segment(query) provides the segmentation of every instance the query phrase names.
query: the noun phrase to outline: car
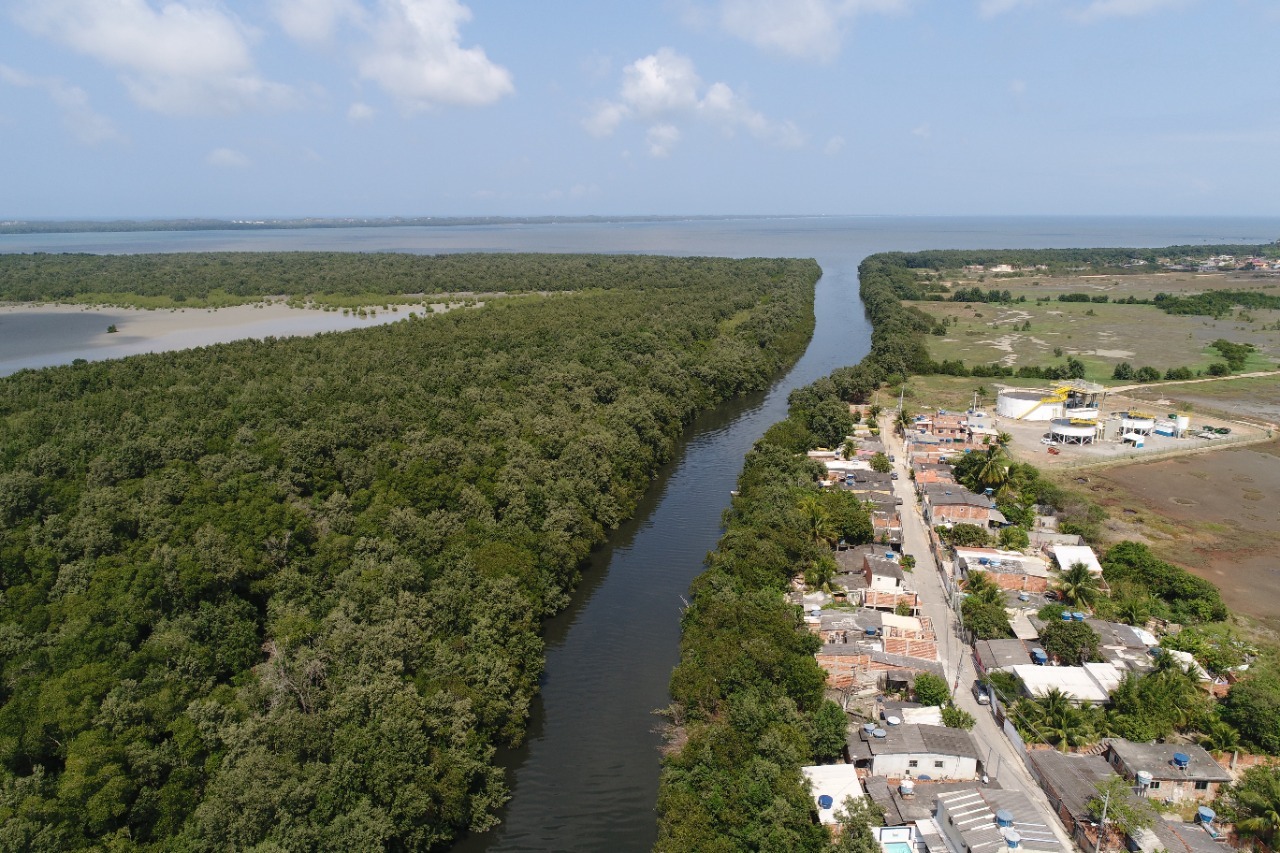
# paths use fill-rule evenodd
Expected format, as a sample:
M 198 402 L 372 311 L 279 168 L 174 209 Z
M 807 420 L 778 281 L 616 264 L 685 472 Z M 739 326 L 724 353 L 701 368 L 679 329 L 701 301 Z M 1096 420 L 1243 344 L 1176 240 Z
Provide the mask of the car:
M 889 461 L 892 463 L 896 462 L 896 457 L 892 454 L 891 453 L 888 457 Z
M 1040 439 L 1040 443 L 1046 445 L 1051 445 L 1054 443 L 1052 438 L 1047 436 Z
M 1047 590 L 1042 594 L 1046 601 L 1054 602 L 1058 600 L 1058 595 L 1055 591 L 1051 590 Z
M 892 480 L 897 480 L 899 479 L 897 470 L 890 473 L 891 479 Z
M 986 686 L 981 682 L 975 681 L 972 688 L 972 692 L 979 705 L 990 705 L 991 700 Z

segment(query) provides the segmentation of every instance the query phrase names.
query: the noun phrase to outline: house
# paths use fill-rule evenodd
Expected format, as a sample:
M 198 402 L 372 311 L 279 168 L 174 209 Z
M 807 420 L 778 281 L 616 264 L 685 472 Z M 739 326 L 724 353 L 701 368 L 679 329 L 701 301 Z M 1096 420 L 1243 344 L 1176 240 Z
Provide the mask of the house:
M 1065 571 L 1078 562 L 1085 564 L 1092 574 L 1100 577 L 1102 573 L 1102 568 L 1097 556 L 1089 546 L 1083 545 L 1077 545 L 1055 544 L 1050 548 L 1060 571 Z
M 888 725 L 881 729 L 872 725 L 871 731 L 865 726 L 852 728 L 847 741 L 847 750 L 850 763 L 872 775 L 895 778 L 924 776 L 935 780 L 978 779 L 978 751 L 972 736 L 966 730 L 941 726 L 910 724 Z
M 981 674 L 997 671 L 1010 671 L 1013 666 L 1033 664 L 1024 642 L 1016 639 L 996 639 L 994 640 L 979 640 L 974 645 L 974 655 L 977 671 Z
M 956 791 L 939 793 L 936 798 L 935 823 L 945 835 L 948 850 L 958 853 L 1003 853 L 1008 850 L 1023 849 L 1040 853 L 1065 853 L 1066 849 L 1049 826 L 1044 823 L 1040 813 L 1021 791 L 995 789 L 983 787 L 970 791 Z
M 1091 618 L 1084 620 L 1100 637 L 1099 651 L 1104 660 L 1111 662 L 1120 668 L 1143 672 L 1152 669 L 1153 663 L 1149 650 L 1151 646 L 1142 635 L 1154 640 L 1152 636 L 1143 630 L 1141 635 L 1132 626 Z
M 1066 754 L 1053 750 L 1033 750 L 1027 754 L 1029 769 L 1068 832 L 1082 849 L 1094 851 L 1098 843 L 1096 819 L 1089 808 L 1089 802 L 1098 796 L 1098 784 L 1116 776 L 1105 759 L 1097 755 Z M 1105 846 L 1115 849 L 1117 839 L 1109 837 Z
M 957 567 L 961 572 L 962 577 L 967 577 L 970 571 L 984 571 L 989 579 L 1002 589 L 1040 593 L 1048 589 L 1050 572 L 1047 562 L 1039 557 L 1001 549 L 960 547 L 955 549 Z
M 877 555 L 864 555 L 864 578 L 866 587 L 863 596 L 863 606 L 881 610 L 896 611 L 899 605 L 905 605 L 913 615 L 919 612 L 920 604 L 918 594 L 906 586 L 905 576 L 901 565 L 893 559 Z
M 852 610 L 829 610 L 806 616 L 807 626 L 821 637 L 823 644 L 815 654 L 816 661 L 826 673 L 828 685 L 834 689 L 846 689 L 856 686 L 869 688 L 878 684 L 911 684 L 919 671 L 944 675 L 943 667 L 938 661 L 937 638 L 928 619 L 900 616 L 867 608 Z
M 906 590 L 904 573 L 900 564 L 893 559 L 881 556 L 866 555 L 863 559 L 864 573 L 868 589 L 890 593 L 900 593 Z
M 820 822 L 824 825 L 830 826 L 838 824 L 835 813 L 843 810 L 846 799 L 851 798 L 857 801 L 867 798 L 855 767 L 847 764 L 828 765 L 805 766 L 800 769 L 809 785 Z
M 1032 697 L 1044 695 L 1056 687 L 1070 699 L 1079 704 L 1104 704 L 1122 679 L 1124 672 L 1111 663 L 1087 663 L 1081 666 L 1014 665 L 1010 669 L 1021 681 L 1027 694 Z
M 1109 742 L 1106 758 L 1117 773 L 1142 786 L 1138 773 L 1150 774 L 1150 784 L 1146 786 L 1148 797 L 1174 802 L 1189 800 L 1208 802 L 1216 797 L 1220 786 L 1232 781 L 1231 775 L 1219 765 L 1205 749 L 1193 744 L 1136 743 L 1122 739 L 1114 739 Z
M 863 779 L 868 798 L 884 813 L 886 827 L 899 827 L 915 823 L 918 832 L 932 827 L 937 795 L 946 792 L 958 792 L 971 793 L 979 789 L 980 783 L 969 780 L 946 782 L 914 779 L 906 786 L 885 777 L 869 776 Z M 939 846 L 927 845 L 926 849 L 932 851 L 942 851 L 946 849 L 942 839 L 938 837 L 935 843 Z M 994 789 L 1000 789 L 1000 783 L 993 779 L 987 784 Z
M 968 442 L 969 433 L 967 416 L 962 414 L 951 414 L 939 413 L 932 418 L 929 428 L 929 433 L 943 443 Z
M 964 523 L 976 525 L 984 528 L 1005 522 L 1004 516 L 996 509 L 992 498 L 977 494 L 962 486 L 933 485 L 925 487 L 923 494 L 923 515 L 930 527 L 947 526 Z

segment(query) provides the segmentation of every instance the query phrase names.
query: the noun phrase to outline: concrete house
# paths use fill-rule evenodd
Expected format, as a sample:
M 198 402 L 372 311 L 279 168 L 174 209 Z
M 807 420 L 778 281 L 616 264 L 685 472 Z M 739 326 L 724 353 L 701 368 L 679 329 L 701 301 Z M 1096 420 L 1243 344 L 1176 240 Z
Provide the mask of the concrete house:
M 1098 847 L 1098 827 L 1089 807 L 1089 802 L 1098 796 L 1097 784 L 1116 776 L 1105 759 L 1098 755 L 1064 754 L 1054 750 L 1034 750 L 1027 754 L 1029 768 L 1067 831 L 1082 849 L 1093 851 Z M 1118 849 L 1123 841 L 1113 831 L 1101 846 L 1107 849 Z
M 1146 785 L 1147 797 L 1174 802 L 1193 800 L 1207 802 L 1215 798 L 1221 785 L 1231 782 L 1232 776 L 1219 765 L 1204 748 L 1191 744 L 1140 744 L 1121 739 L 1112 739 L 1105 757 L 1117 773 L 1134 782 L 1141 788 L 1146 777 L 1139 778 L 1140 773 L 1149 774 L 1150 782 Z
M 925 487 L 923 495 L 923 514 L 930 527 L 944 526 L 948 527 L 962 523 L 973 524 L 984 528 L 1004 523 L 1004 517 L 996 508 L 991 498 L 977 494 L 962 486 L 932 485 Z
M 847 742 L 849 762 L 873 775 L 893 778 L 926 776 L 934 780 L 969 780 L 978 778 L 978 751 L 972 736 L 966 730 L 930 725 L 900 724 L 867 730 L 865 726 L 851 729 Z
M 1043 592 L 1048 588 L 1050 571 L 1047 562 L 1042 558 L 1017 552 L 991 548 L 960 547 L 955 549 L 957 567 L 965 578 L 971 571 L 983 571 L 991 581 L 1003 589 L 1033 593 Z
M 1042 822 L 1038 812 L 1022 791 L 980 788 L 976 790 L 944 792 L 937 795 L 934 821 L 945 837 L 947 850 L 959 853 L 1006 853 L 1023 849 L 1040 853 L 1055 853 L 1066 850 L 1051 828 Z

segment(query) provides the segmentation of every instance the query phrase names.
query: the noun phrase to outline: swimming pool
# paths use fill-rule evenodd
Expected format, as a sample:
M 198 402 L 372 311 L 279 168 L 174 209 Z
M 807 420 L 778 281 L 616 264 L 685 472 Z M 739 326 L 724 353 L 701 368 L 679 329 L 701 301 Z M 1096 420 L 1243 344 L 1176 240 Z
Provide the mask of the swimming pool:
M 880 844 L 884 853 L 915 853 L 913 846 L 910 844 L 902 842 L 887 842 Z

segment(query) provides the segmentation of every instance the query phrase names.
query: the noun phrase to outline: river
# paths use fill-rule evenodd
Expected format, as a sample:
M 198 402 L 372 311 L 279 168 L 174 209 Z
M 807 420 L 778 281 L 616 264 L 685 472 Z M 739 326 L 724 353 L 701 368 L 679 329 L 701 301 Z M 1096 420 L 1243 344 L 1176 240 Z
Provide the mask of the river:
M 1280 219 L 823 217 L 783 219 L 427 228 L 335 229 L 322 231 L 147 233 L 0 237 L 0 251 L 142 252 L 147 251 L 310 250 L 448 252 L 466 251 L 633 252 L 686 255 L 815 257 L 825 271 L 817 289 L 815 334 L 803 357 L 767 391 L 723 405 L 697 419 L 686 432 L 676 456 L 655 481 L 633 517 L 596 551 L 570 606 L 546 625 L 547 658 L 541 696 L 533 709 L 526 746 L 500 754 L 514 793 L 497 829 L 459 842 L 456 851 L 642 851 L 656 841 L 655 808 L 659 767 L 655 709 L 666 706 L 668 677 L 678 658 L 681 599 L 720 534 L 720 520 L 747 450 L 769 425 L 783 416 L 788 392 L 860 357 L 868 350 L 870 331 L 857 297 L 857 264 L 870 252 L 935 248 L 1034 248 L 1264 242 L 1280 236 Z

